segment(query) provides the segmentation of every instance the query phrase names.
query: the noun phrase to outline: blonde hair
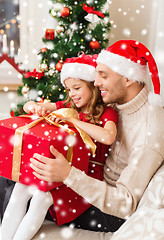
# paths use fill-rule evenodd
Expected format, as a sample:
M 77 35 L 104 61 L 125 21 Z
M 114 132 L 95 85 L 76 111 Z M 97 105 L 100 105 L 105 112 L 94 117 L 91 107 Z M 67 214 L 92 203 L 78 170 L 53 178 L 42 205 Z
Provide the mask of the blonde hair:
M 100 118 L 103 113 L 106 106 L 106 105 L 103 101 L 100 92 L 101 91 L 97 88 L 99 87 L 95 87 L 93 82 L 88 82 L 84 80 L 80 79 L 78 79 L 85 82 L 92 93 L 92 97 L 89 102 L 88 107 L 88 112 L 89 112 L 86 116 L 86 120 L 87 120 L 94 124 L 99 125 L 100 125 Z M 67 105 L 68 104 L 70 104 L 70 108 L 76 109 L 79 113 L 80 109 L 76 107 L 76 106 L 72 100 L 69 96 L 68 91 L 67 94 L 66 100 L 64 104 L 65 108 Z

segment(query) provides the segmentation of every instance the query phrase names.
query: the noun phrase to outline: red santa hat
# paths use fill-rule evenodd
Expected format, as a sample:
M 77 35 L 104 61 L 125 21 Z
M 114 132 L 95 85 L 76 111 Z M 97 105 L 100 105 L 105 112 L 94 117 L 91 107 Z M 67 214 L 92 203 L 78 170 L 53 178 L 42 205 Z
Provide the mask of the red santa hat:
M 149 64 L 148 65 L 152 81 L 154 88 L 154 93 L 152 92 L 149 93 L 148 99 L 151 104 L 159 106 L 163 106 L 162 99 L 160 95 L 160 83 L 157 66 L 155 61 L 150 51 L 141 43 L 137 41 L 133 40 L 119 40 L 105 50 L 102 50 L 97 59 L 97 63 L 101 63 L 104 64 L 114 71 L 123 76 L 131 80 L 143 83 L 145 82 L 146 84 L 146 75 L 147 63 Z
M 66 59 L 62 68 L 60 77 L 61 81 L 61 82 L 64 86 L 64 81 L 68 78 L 72 78 L 81 79 L 90 82 L 94 82 L 96 76 L 96 72 L 95 69 L 97 65 L 97 64 L 96 60 L 98 55 L 96 54 L 92 56 L 93 55 L 87 55 L 83 54 L 77 57 L 68 58 Z

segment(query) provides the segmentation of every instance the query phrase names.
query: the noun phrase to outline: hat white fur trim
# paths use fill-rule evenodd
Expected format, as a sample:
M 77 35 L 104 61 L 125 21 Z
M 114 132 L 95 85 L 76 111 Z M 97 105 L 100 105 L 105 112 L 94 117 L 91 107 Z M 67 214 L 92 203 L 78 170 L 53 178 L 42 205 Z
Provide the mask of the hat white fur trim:
M 162 107 L 164 106 L 164 101 L 160 95 L 158 94 L 153 93 L 155 92 L 149 92 L 148 96 L 148 100 L 151 105 Z
M 92 66 L 87 64 L 75 63 L 65 63 L 62 68 L 61 73 L 61 82 L 64 86 L 64 81 L 68 78 L 75 78 L 84 80 L 90 82 L 94 82 L 96 75 L 95 67 Z
M 139 82 L 145 82 L 146 76 L 146 65 L 142 65 L 138 63 L 136 63 L 125 57 L 121 56 L 117 54 L 112 53 L 106 50 L 102 50 L 97 59 L 97 63 L 99 63 L 103 64 L 107 66 L 114 71 L 123 76 L 131 80 Z

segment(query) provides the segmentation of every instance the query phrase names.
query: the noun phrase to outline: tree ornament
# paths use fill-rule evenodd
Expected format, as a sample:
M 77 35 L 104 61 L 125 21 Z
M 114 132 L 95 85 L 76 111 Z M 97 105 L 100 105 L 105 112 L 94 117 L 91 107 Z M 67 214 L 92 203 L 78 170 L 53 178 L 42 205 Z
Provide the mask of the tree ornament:
M 13 109 L 10 113 L 10 116 L 13 117 L 15 116 L 15 113 Z
M 100 11 L 95 11 L 95 7 L 92 8 L 91 6 L 87 6 L 87 5 L 83 3 L 83 9 L 89 14 L 93 14 L 103 18 L 105 17 L 103 13 Z
M 35 71 L 37 70 L 35 69 L 31 72 L 26 72 L 25 77 L 26 78 L 32 77 L 38 79 L 39 79 L 44 76 L 44 73 L 42 72 Z
M 98 24 L 96 23 L 100 22 L 101 19 L 96 15 L 94 14 L 88 14 L 88 15 L 84 17 L 87 21 L 93 23 Z
M 60 72 L 62 68 L 64 63 L 63 60 L 59 60 L 55 67 L 58 72 Z
M 45 35 L 45 39 L 48 40 L 53 40 L 54 38 L 54 29 L 46 29 Z
M 44 103 L 51 102 L 51 101 L 48 96 L 45 100 L 44 98 Z
M 24 95 L 28 93 L 30 89 L 26 83 L 22 88 L 21 93 Z
M 92 8 L 91 6 L 87 6 L 86 4 L 83 4 L 83 8 L 88 14 L 84 17 L 85 19 L 86 20 L 90 22 L 91 22 L 91 27 L 92 29 L 95 28 L 98 23 L 99 22 L 100 22 L 102 18 L 105 18 L 105 15 L 100 11 L 95 11 L 95 7 Z
M 56 10 L 55 8 L 51 10 L 51 16 L 53 16 L 55 18 L 57 15 L 57 8 Z
M 91 48 L 96 50 L 97 49 L 101 46 L 100 45 L 98 41 L 91 41 L 89 45 Z
M 41 103 L 45 102 L 44 101 L 44 98 L 42 96 L 38 102 Z
M 47 52 L 47 48 L 43 48 L 39 51 L 42 53 L 43 53 Z
M 48 69 L 48 65 L 46 63 L 43 63 L 39 64 L 39 70 L 43 72 L 47 70 Z
M 54 69 L 50 69 L 48 72 L 49 75 L 52 76 L 53 76 L 55 72 Z
M 68 30 L 67 32 L 70 36 L 68 43 L 70 42 L 73 36 L 74 32 L 77 28 L 77 26 L 76 22 L 74 22 L 71 27 L 72 30 L 69 34 Z
M 68 17 L 70 14 L 70 9 L 67 7 L 62 7 L 60 11 L 61 16 L 64 18 Z
M 65 30 L 63 26 L 59 25 L 55 28 L 55 32 L 59 34 L 63 32 L 65 31 L 63 30 Z

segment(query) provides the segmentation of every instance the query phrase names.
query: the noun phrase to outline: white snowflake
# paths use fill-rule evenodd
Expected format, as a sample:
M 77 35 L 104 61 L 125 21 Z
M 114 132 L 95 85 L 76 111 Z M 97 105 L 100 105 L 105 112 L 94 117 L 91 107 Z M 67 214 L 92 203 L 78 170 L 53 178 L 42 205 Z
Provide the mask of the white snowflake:
M 70 228 L 66 227 L 62 228 L 62 229 L 60 233 L 62 238 L 63 237 L 64 239 L 68 239 L 71 238 L 72 234 L 73 236 L 73 231 L 71 227 Z
M 28 149 L 32 149 L 33 145 L 32 144 L 28 144 L 27 148 L 28 146 Z

